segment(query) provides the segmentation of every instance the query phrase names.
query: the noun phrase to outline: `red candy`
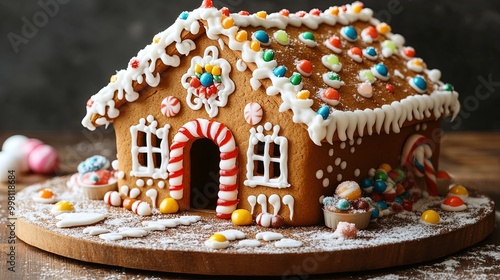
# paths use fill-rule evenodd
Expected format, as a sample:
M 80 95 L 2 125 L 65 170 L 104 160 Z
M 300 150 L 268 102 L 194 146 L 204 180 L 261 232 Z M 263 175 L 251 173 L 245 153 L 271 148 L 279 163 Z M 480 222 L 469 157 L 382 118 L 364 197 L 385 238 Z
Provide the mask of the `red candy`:
M 405 47 L 403 53 L 404 51 L 405 56 L 410 57 L 408 58 L 413 58 L 415 55 L 415 50 L 411 47 Z
M 382 199 L 381 195 L 380 195 L 376 193 L 372 193 L 370 196 L 371 198 L 374 202 L 378 202 L 382 200 Z
M 130 62 L 130 66 L 135 69 L 139 67 L 139 60 L 135 59 L 132 59 Z
M 328 39 L 328 41 L 329 43 L 336 48 L 341 48 L 341 42 L 339 37 L 337 36 L 333 36 Z
M 378 39 L 378 35 L 379 36 L 378 32 L 374 26 L 370 26 L 365 29 L 366 34 L 367 34 L 374 40 Z
M 339 100 L 340 98 L 339 92 L 335 89 L 331 88 L 328 88 L 324 90 L 323 95 L 326 99 L 333 100 Z
M 386 86 L 386 90 L 390 93 L 394 93 L 394 86 L 391 84 L 387 84 Z
M 317 9 L 312 9 L 310 12 L 310 14 L 316 16 L 320 16 L 321 12 L 320 10 L 316 8 Z
M 350 49 L 351 54 L 354 55 L 361 57 L 362 56 L 362 52 L 360 48 L 358 47 L 354 47 Z
M 302 18 L 303 17 L 308 13 L 304 11 L 299 11 L 295 13 L 297 14 L 296 15 Z
M 213 8 L 214 6 L 212 0 L 204 0 L 201 6 L 203 8 Z
M 404 210 L 412 212 L 410 211 L 414 210 L 412 208 L 412 204 L 410 203 L 405 203 L 405 201 L 403 204 L 403 208 Z
M 244 11 L 241 11 L 237 14 L 244 16 L 248 16 L 251 14 L 247 11 L 243 10 Z
M 192 78 L 190 82 L 190 86 L 194 88 L 198 88 L 201 84 L 200 80 L 198 78 L 194 77 L 195 78 Z
M 289 10 L 285 9 L 283 9 L 279 11 L 279 14 L 283 16 L 288 17 L 290 13 Z
M 394 211 L 400 213 L 398 212 L 402 212 L 404 209 L 405 208 L 401 205 L 397 203 L 393 203 L 391 206 Z
M 299 69 L 307 75 L 310 75 L 312 72 L 313 68 L 312 63 L 308 60 L 302 60 L 298 62 L 297 67 Z
M 448 205 L 454 207 L 460 206 L 464 204 L 463 200 L 460 197 L 456 196 L 451 196 L 447 198 L 446 198 L 443 204 Z
M 221 10 L 221 12 L 224 16 L 228 16 L 230 15 L 230 11 L 229 8 L 225 7 L 224 7 L 222 8 L 221 8 L 220 12 Z
M 94 100 L 90 99 L 89 99 L 86 104 L 87 107 L 92 107 L 93 103 L 94 105 Z
M 437 172 L 436 177 L 442 179 L 440 178 L 445 179 L 449 179 L 451 178 L 449 174 L 445 171 L 441 170 Z

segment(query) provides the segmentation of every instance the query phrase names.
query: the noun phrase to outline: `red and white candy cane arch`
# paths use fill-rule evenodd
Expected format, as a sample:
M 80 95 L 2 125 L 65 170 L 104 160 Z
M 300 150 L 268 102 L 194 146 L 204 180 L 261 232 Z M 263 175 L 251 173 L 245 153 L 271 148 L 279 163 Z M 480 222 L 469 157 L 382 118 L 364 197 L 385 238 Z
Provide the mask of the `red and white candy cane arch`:
M 418 134 L 412 134 L 406 141 L 402 152 L 401 165 L 409 168 L 417 177 L 425 177 L 429 194 L 430 196 L 438 196 L 437 187 L 436 171 L 431 160 L 432 154 L 432 150 L 429 139 L 422 135 Z
M 220 155 L 220 169 L 219 188 L 216 212 L 217 218 L 230 219 L 232 213 L 236 208 L 238 201 L 238 191 L 237 176 L 238 172 L 237 161 L 238 151 L 234 137 L 230 130 L 224 124 L 211 120 L 201 119 L 197 119 L 187 123 L 179 129 L 174 138 L 170 148 L 170 157 L 167 169 L 169 173 L 170 195 L 174 199 L 179 200 L 183 198 L 184 182 L 184 149 L 190 141 L 199 138 L 207 138 L 213 141 L 219 147 Z

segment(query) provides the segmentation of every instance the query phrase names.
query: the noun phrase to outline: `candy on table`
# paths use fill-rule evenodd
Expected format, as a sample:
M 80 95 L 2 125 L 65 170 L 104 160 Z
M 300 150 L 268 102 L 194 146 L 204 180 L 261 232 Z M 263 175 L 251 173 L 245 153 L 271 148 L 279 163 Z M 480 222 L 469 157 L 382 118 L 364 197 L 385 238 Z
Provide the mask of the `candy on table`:
M 135 213 L 141 216 L 148 216 L 152 214 L 152 211 L 150 205 L 146 202 L 140 200 L 136 200 L 132 205 L 131 210 Z
M 273 215 L 269 213 L 259 213 L 261 214 L 257 215 L 256 220 L 257 225 L 264 227 L 281 228 L 284 224 L 284 218 L 279 215 Z
M 440 222 L 440 217 L 438 213 L 434 210 L 427 210 L 422 213 L 421 218 L 422 221 L 429 224 L 435 224 Z
M 450 196 L 446 198 L 441 205 L 441 209 L 445 210 L 446 211 L 462 211 L 468 208 L 467 207 L 461 198 L 457 196 Z
M 171 198 L 166 198 L 162 200 L 159 207 L 160 212 L 164 214 L 171 214 L 176 213 L 179 211 L 179 207 L 178 203 L 175 199 Z
M 469 196 L 469 194 L 468 189 L 461 185 L 456 185 L 452 187 L 451 187 L 448 192 L 448 196 L 457 196 L 462 197 L 464 198 Z
M 117 207 L 121 206 L 122 202 L 122 199 L 119 192 L 115 191 L 108 191 L 104 196 L 104 200 L 108 205 Z
M 337 224 L 337 226 L 334 235 L 344 238 L 348 239 L 352 239 L 357 237 L 357 229 L 354 223 L 351 223 L 342 221 Z
M 38 146 L 32 150 L 28 157 L 28 163 L 31 170 L 36 173 L 43 174 L 50 174 L 56 171 L 59 164 L 59 158 L 56 149 L 48 145 L 44 144 Z
M 52 207 L 51 212 L 51 213 L 55 215 L 59 215 L 63 213 L 67 213 L 72 212 L 74 211 L 74 207 L 72 203 L 68 201 L 59 201 Z
M 234 224 L 238 226 L 247 226 L 252 224 L 253 219 L 251 214 L 248 210 L 244 209 L 236 209 L 231 215 L 231 219 L 233 223 Z
M 219 233 L 215 233 L 207 240 L 205 242 L 205 246 L 206 246 L 213 249 L 226 249 L 228 246 L 229 248 L 229 242 L 225 236 L 223 234 Z
M 47 188 L 46 188 L 39 190 L 35 196 L 33 198 L 34 201 L 40 203 L 51 204 L 57 201 L 57 197 L 56 196 L 52 190 Z
M 360 198 L 362 193 L 359 184 L 353 181 L 344 181 L 338 185 L 335 191 L 335 194 L 339 197 L 350 200 L 352 200 Z

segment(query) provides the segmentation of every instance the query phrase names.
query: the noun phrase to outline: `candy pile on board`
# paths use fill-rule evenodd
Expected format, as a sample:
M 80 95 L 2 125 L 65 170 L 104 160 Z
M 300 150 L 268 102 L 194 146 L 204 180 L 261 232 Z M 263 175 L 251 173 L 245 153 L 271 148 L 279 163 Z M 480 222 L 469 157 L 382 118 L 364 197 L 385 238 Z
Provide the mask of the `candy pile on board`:
M 40 140 L 31 138 L 21 135 L 14 135 L 5 140 L 2 146 L 2 150 L 0 153 L 0 182 L 6 182 L 8 179 L 8 171 L 13 170 L 19 173 L 23 173 L 34 172 L 40 174 L 51 174 L 55 172 L 59 165 L 59 158 L 56 149 L 49 145 L 45 144 Z

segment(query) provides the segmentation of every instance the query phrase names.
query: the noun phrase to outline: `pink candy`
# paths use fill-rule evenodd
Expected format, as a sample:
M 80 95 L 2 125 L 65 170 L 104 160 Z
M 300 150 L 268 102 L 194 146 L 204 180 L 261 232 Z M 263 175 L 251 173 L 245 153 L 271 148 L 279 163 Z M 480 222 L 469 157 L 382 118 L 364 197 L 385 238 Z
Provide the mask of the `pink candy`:
M 59 162 L 57 151 L 51 146 L 45 144 L 41 144 L 33 148 L 31 152 L 28 156 L 28 164 L 30 169 L 34 172 L 42 174 L 49 174 L 53 173 L 57 169 Z

